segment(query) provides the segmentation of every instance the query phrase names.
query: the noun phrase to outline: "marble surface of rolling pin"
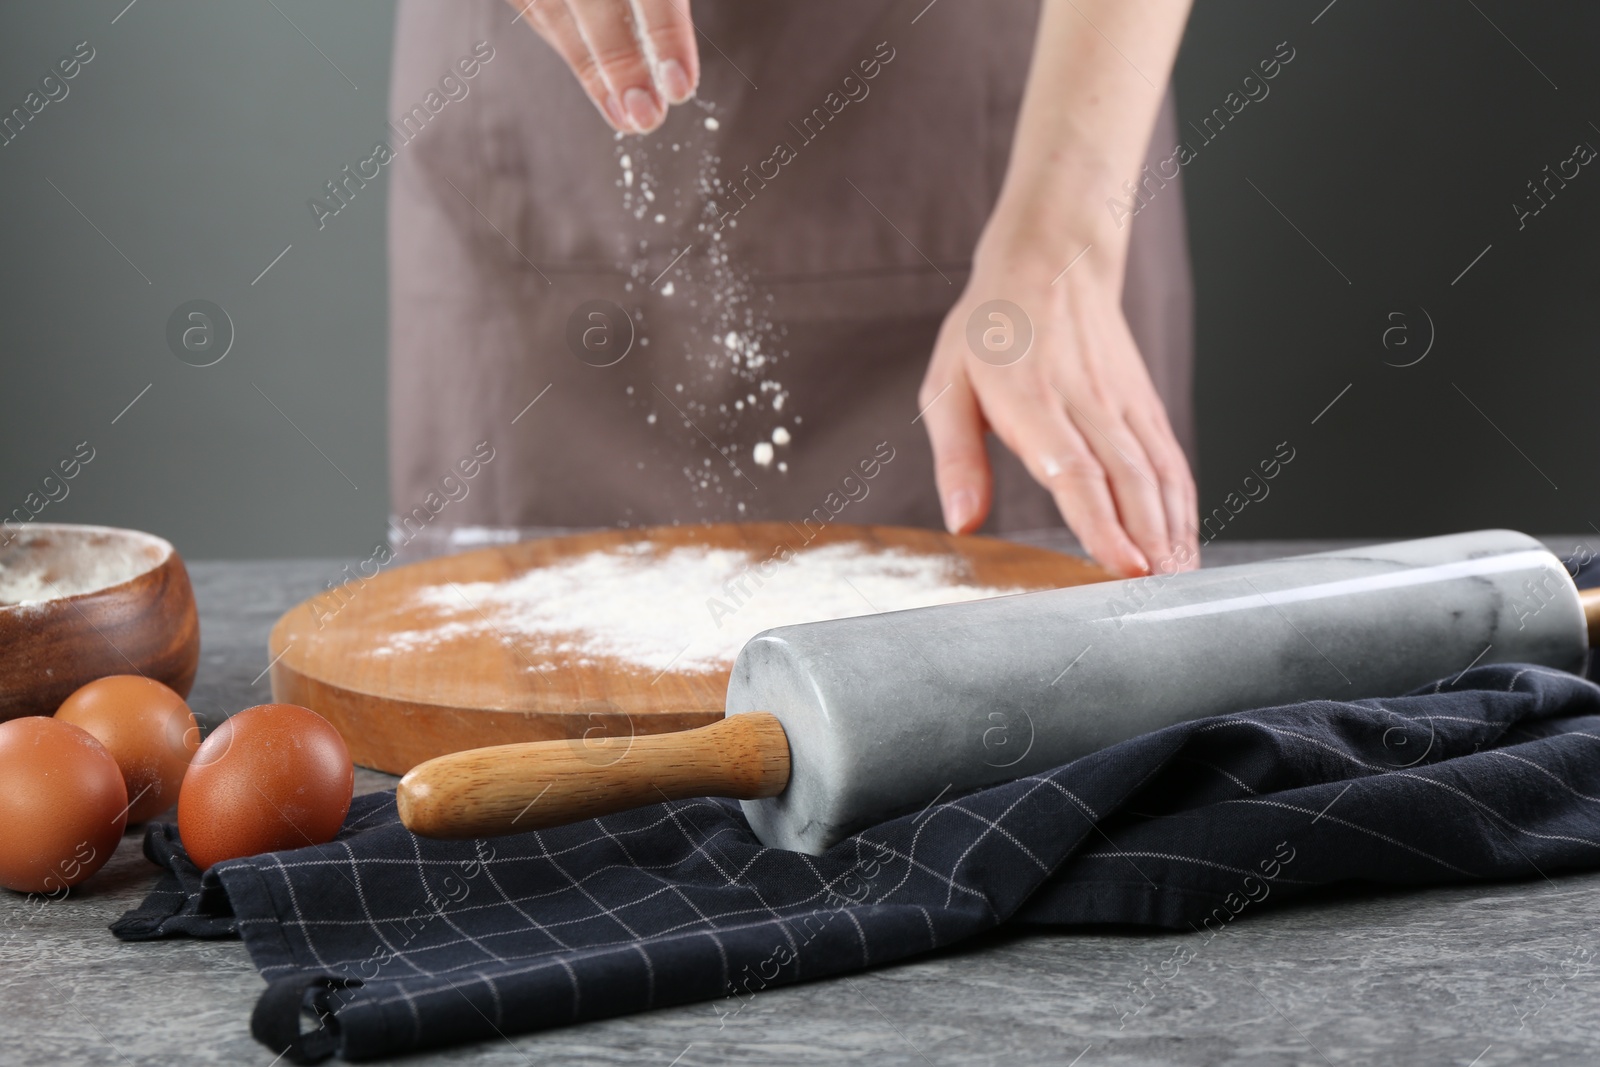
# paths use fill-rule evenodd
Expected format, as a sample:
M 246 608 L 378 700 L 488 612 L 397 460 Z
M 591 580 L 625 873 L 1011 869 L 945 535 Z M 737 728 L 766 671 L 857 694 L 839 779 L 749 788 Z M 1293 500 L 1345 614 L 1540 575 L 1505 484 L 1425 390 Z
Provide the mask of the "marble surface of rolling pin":
M 817 853 L 856 830 L 949 794 L 1055 767 L 1117 742 L 1185 720 L 1305 700 L 1396 696 L 1477 663 L 1528 662 L 1581 672 L 1588 642 L 1575 587 L 1560 561 L 1531 536 L 1498 529 L 1211 569 L 774 629 L 750 641 L 735 664 L 728 694 L 728 712 L 770 711 L 784 724 L 792 754 L 791 782 L 783 794 L 743 805 L 754 829 L 770 845 Z

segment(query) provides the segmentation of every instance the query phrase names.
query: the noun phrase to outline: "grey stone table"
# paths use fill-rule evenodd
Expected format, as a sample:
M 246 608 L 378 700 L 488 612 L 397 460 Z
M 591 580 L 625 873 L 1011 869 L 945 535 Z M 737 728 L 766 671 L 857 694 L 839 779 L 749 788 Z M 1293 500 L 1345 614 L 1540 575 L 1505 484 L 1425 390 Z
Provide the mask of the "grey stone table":
M 431 1063 L 697 1065 L 724 1064 L 1021 1065 L 1237 1064 L 1260 1065 L 1600 1063 L 1600 872 L 1521 882 L 1402 892 L 1333 893 L 1283 909 L 1265 909 L 1208 942 L 1134 1014 L 1128 990 L 1198 936 L 1096 930 L 1002 931 L 942 953 L 863 974 L 762 992 L 737 1016 L 721 1021 L 715 1004 L 699 1004 L 516 1037 L 409 1059 Z M 263 984 L 239 941 L 118 943 L 105 926 L 142 898 L 157 877 L 131 833 L 105 869 L 65 900 L 36 908 L 0 890 L 0 1063 L 271 1065 L 274 1056 L 248 1036 L 249 1016 Z M 191 703 L 209 726 L 237 709 L 268 700 L 266 634 L 278 614 L 334 578 L 345 561 L 198 563 L 191 566 L 202 617 L 203 659 Z M 1206 560 L 1213 565 L 1335 546 L 1280 542 L 1213 546 Z M 394 779 L 363 770 L 358 792 L 390 787 Z M 1582 538 L 1544 539 L 1566 555 Z M 1059 535 L 1018 539 L 1063 548 Z

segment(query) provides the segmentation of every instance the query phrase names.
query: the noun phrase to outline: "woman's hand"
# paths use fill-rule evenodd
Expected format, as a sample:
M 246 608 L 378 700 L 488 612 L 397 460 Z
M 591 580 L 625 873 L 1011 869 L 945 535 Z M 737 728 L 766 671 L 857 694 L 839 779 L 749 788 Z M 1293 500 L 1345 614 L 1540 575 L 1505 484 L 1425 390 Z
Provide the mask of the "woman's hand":
M 624 133 L 647 133 L 662 125 L 668 105 L 685 102 L 694 93 L 699 77 L 698 54 L 688 0 L 507 0 L 529 25 L 555 49 L 613 128 Z
M 1109 570 L 1125 576 L 1198 567 L 1196 494 L 1193 480 L 1120 308 L 1129 231 L 1102 206 L 1136 183 L 1186 19 L 1190 0 L 1044 0 L 1004 183 L 973 257 L 972 273 L 960 299 L 945 319 L 919 397 L 934 453 L 937 484 L 947 525 L 954 533 L 977 529 L 989 511 L 992 487 L 983 433 L 990 428 L 1053 496 L 1062 516 L 1090 554 Z M 1033 335 L 1025 352 L 1019 342 L 1026 329 Z M 1013 308 L 984 305 L 1007 300 Z
M 1063 272 L 1070 255 L 1057 264 L 987 237 L 975 254 L 973 273 L 960 299 L 946 316 L 918 397 L 934 452 L 936 480 L 948 529 L 961 534 L 978 528 L 990 509 L 992 482 L 983 435 L 990 429 L 1020 458 L 1031 475 L 1052 494 L 1065 521 L 1095 560 L 1122 577 L 1198 566 L 1196 487 L 1121 310 L 1122 256 L 1090 250 Z

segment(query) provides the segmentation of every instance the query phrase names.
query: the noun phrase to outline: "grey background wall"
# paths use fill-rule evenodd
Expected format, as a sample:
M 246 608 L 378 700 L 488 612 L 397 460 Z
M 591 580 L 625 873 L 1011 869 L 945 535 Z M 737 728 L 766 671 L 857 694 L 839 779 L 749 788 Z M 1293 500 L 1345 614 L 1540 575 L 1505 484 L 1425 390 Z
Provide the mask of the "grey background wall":
M 1264 498 L 1226 515 L 1225 538 L 1410 535 L 1487 525 L 1584 532 L 1600 521 L 1589 417 L 1600 262 L 1600 167 L 1585 166 L 1539 210 L 1525 184 L 1562 165 L 1580 141 L 1600 147 L 1594 46 L 1600 41 L 1600 9 L 1576 1 L 1532 6 L 1497 0 L 1401 5 L 1372 0 L 1199 0 L 1177 69 L 1180 111 L 1195 156 L 1185 167 L 1198 288 L 1201 494 L 1206 511 L 1223 506 L 1254 466 L 1287 440 L 1296 453 Z M 160 531 L 192 558 L 359 554 L 384 535 L 384 187 L 375 182 L 320 232 L 305 202 L 381 135 L 393 14 L 391 0 L 204 2 L 99 0 L 0 8 L 0 111 L 10 112 L 80 40 L 95 56 L 0 153 L 0 507 L 10 512 L 85 440 L 95 456 L 39 519 L 112 523 Z M 170 351 L 166 324 L 177 307 L 197 298 L 222 306 L 233 324 L 232 350 L 212 367 L 189 366 Z M 1227 97 L 1284 41 L 1295 55 L 1247 106 Z
M 1225 531 L 1236 537 L 1418 535 L 1494 524 L 1547 532 L 1590 532 L 1600 521 L 1600 475 L 1588 428 L 1600 342 L 1600 166 L 1590 164 L 1520 229 L 1513 203 L 1537 205 L 1525 185 L 1569 158 L 1580 140 L 1600 149 L 1600 70 L 1592 59 L 1600 36 L 1600 6 L 1573 2 L 1522 4 L 1496 0 L 1438 2 L 1199 0 L 1178 69 L 1180 112 L 1197 123 L 1285 39 L 1297 56 L 1187 167 L 1199 306 L 1198 394 L 1203 505 L 1214 508 L 1276 441 L 1289 440 L 1298 453 L 1264 502 L 1247 505 Z M 1412 367 L 1428 340 L 1430 316 L 1437 333 L 1431 352 Z M 1349 385 L 1341 400 L 1311 423 Z
M 0 290 L 0 499 L 8 512 L 79 442 L 89 440 L 96 457 L 38 518 L 126 525 L 163 533 L 189 557 L 355 555 L 384 535 L 384 190 L 375 185 L 319 233 L 305 203 L 383 132 L 393 13 L 392 2 L 192 2 L 112 2 L 10 5 L 0 12 L 0 106 L 9 113 L 76 42 L 87 40 L 96 52 L 59 103 L 50 103 L 0 154 L 0 202 L 6 204 Z M 199 369 L 177 360 L 166 341 L 166 321 L 177 306 L 198 297 L 219 304 L 234 322 L 234 347 L 220 363 Z

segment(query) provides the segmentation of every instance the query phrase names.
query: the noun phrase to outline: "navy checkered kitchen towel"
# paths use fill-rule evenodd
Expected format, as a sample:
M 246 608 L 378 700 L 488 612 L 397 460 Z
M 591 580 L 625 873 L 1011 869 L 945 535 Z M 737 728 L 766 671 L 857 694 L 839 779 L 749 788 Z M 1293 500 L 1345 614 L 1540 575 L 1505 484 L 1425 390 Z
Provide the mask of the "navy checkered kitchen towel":
M 570 826 L 481 842 L 419 840 L 398 824 L 392 793 L 359 797 L 336 843 L 223 863 L 200 878 L 168 824 L 150 827 L 145 851 L 170 872 L 148 901 L 113 927 L 125 939 L 239 934 L 268 982 L 252 1023 L 260 1041 L 302 1063 L 336 1053 L 360 1060 L 697 1000 L 717 1000 L 719 1015 L 736 1012 L 761 989 L 887 963 L 948 945 L 1003 922 L 1140 924 L 1177 930 L 1212 930 L 1319 885 L 1352 880 L 1408 885 L 1526 877 L 1600 866 L 1600 686 L 1544 667 L 1482 666 L 1408 697 L 1350 703 L 1314 702 L 1182 724 L 1125 742 L 1055 770 L 936 804 L 863 833 L 816 857 L 762 847 L 733 804 L 712 800 L 674 802 Z M 320 1029 L 300 1034 L 303 1008 L 322 1019 Z

